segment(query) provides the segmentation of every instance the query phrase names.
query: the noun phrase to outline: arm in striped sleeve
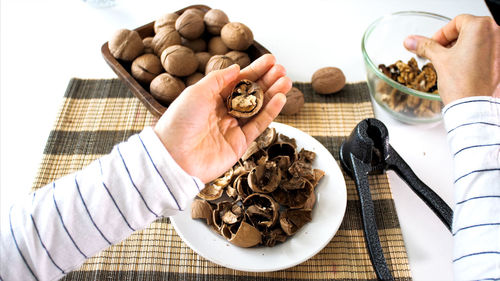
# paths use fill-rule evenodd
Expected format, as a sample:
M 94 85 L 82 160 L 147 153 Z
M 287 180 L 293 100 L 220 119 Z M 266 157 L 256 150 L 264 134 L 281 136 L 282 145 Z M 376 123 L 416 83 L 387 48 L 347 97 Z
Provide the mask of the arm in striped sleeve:
M 500 99 L 489 97 L 471 97 L 458 100 L 446 106 L 443 110 L 443 116 L 448 135 L 449 146 L 454 158 L 454 185 L 455 203 L 453 229 L 454 249 L 454 258 L 453 262 L 455 278 L 461 280 L 497 280 L 500 276 Z
M 0 255 L 1 259 L 0 278 L 4 280 L 57 280 L 72 270 L 76 269 L 87 259 L 107 247 L 123 240 L 133 232 L 142 229 L 159 217 L 172 215 L 188 207 L 191 201 L 203 185 L 201 181 L 183 171 L 172 158 L 151 128 L 146 128 L 140 134 L 132 136 L 128 141 L 115 146 L 111 153 L 93 162 L 81 171 L 65 176 L 35 191 L 2 214 Z

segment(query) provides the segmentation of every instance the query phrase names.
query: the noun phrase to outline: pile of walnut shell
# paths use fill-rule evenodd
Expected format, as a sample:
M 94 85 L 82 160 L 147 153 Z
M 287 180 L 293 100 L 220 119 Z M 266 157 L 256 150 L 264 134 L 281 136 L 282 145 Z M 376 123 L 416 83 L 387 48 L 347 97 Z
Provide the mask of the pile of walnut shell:
M 183 91 L 185 87 L 194 84 L 211 71 L 225 68 L 233 64 L 239 64 L 242 69 L 250 64 L 251 59 L 245 51 L 254 43 L 252 31 L 245 25 L 237 22 L 229 22 L 229 18 L 223 11 L 216 9 L 204 10 L 196 8 L 188 8 L 180 14 L 176 13 L 168 13 L 154 22 L 154 36 L 143 38 L 135 30 L 122 29 L 117 31 L 108 43 L 109 50 L 114 57 L 122 62 L 131 63 L 130 72 L 134 78 L 150 91 L 153 97 L 165 105 L 169 104 Z
M 221 177 L 206 185 L 193 202 L 191 210 L 192 219 L 203 219 L 214 230 L 236 246 L 249 247 L 260 245 L 271 247 L 277 243 L 286 241 L 287 237 L 294 235 L 303 225 L 312 220 L 312 212 L 316 199 L 314 191 L 318 183 L 325 173 L 321 170 L 312 168 L 312 163 L 315 159 L 316 153 L 302 149 L 298 153 L 295 140 L 276 133 L 275 128 L 267 128 L 251 145 L 239 161 Z

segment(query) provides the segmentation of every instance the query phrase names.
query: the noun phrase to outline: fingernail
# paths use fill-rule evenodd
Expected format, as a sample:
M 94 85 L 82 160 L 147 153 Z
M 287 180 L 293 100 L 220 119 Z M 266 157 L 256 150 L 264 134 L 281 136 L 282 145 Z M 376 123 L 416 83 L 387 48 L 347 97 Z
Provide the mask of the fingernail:
M 408 50 L 412 51 L 416 50 L 417 45 L 417 41 L 414 37 L 410 36 L 404 40 L 404 45 Z

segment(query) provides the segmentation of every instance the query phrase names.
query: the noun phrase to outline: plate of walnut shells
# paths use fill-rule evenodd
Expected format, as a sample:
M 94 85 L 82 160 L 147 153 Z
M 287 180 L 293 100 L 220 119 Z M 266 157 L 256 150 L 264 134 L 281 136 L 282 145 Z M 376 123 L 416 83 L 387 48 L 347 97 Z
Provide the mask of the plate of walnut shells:
M 336 233 L 343 219 L 347 202 L 346 187 L 343 175 L 336 161 L 327 149 L 313 137 L 293 127 L 283 124 L 274 122 L 250 146 L 240 160 L 225 174 L 208 184 L 198 195 L 190 208 L 170 218 L 177 233 L 190 248 L 203 257 L 219 265 L 232 269 L 253 272 L 264 272 L 280 270 L 294 266 L 308 260 L 324 248 Z

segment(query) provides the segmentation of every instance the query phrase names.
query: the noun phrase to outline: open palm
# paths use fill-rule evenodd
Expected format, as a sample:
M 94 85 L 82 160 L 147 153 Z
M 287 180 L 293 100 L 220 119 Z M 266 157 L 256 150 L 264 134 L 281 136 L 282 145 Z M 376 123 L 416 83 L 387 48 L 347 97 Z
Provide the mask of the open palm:
M 283 94 L 288 92 L 291 87 L 291 80 L 287 77 L 284 69 L 281 65 L 275 64 L 275 58 L 271 55 L 264 55 L 240 72 L 238 66 L 234 65 L 224 70 L 212 72 L 196 84 L 186 89 L 171 105 L 155 126 L 155 130 L 165 146 L 176 162 L 188 173 L 199 178 L 206 183 L 218 177 L 231 167 L 242 155 L 250 144 L 272 121 L 279 113 L 286 100 Z M 224 101 L 234 85 L 243 78 L 257 82 L 266 94 L 263 108 L 258 114 L 243 124 L 228 114 Z

